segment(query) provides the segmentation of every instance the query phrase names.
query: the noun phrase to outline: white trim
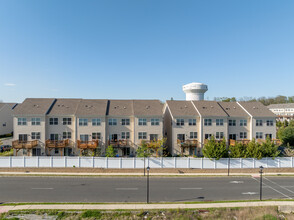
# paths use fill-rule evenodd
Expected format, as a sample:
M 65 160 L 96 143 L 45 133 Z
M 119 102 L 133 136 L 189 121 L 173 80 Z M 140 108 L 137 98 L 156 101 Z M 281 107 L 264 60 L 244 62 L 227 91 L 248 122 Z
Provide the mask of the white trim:
M 235 102 L 250 116 L 251 123 L 250 121 L 250 133 L 249 131 L 250 135 L 250 140 L 254 139 L 253 138 L 253 116 L 242 106 L 239 102 Z
M 202 116 L 197 108 L 193 102 L 194 101 L 190 101 L 191 103 L 192 104 L 199 115 L 200 119 L 200 134 L 198 134 L 198 137 L 200 137 L 200 144 L 201 146 L 200 145 L 201 149 L 203 145 L 202 141 L 203 143 L 203 123 Z

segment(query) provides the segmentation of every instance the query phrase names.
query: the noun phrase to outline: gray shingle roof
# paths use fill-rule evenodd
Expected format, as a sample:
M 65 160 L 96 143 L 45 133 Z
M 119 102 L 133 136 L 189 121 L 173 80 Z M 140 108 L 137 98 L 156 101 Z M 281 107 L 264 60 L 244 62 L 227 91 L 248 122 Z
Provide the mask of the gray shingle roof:
M 45 115 L 48 111 L 51 106 L 55 100 L 54 98 L 28 98 L 24 100 L 23 103 L 17 105 L 14 109 L 14 115 Z
M 108 108 L 107 115 L 112 116 L 130 116 L 134 114 L 133 107 L 133 100 L 109 100 L 109 104 Z
M 108 100 L 86 99 L 83 99 L 79 104 L 76 113 L 77 116 L 96 116 L 94 115 L 100 116 L 104 116 L 106 115 Z
M 166 101 L 169 108 L 173 117 L 186 116 L 199 116 L 199 115 L 195 108 L 191 102 L 192 101 L 179 101 L 169 100 L 171 101 Z
M 78 106 L 81 101 L 81 99 L 57 99 L 57 100 L 54 104 L 52 108 L 48 114 L 49 115 L 74 115 L 76 112 Z
M 272 112 L 265 106 L 262 103 L 258 102 L 239 102 L 240 105 L 254 117 L 276 117 L 276 115 Z
M 220 106 L 216 101 L 193 101 L 194 104 L 198 110 L 201 116 L 205 117 L 212 116 L 227 117 L 228 115 Z
M 236 102 L 218 102 L 218 103 L 223 109 L 230 117 L 249 117 L 249 116 L 246 112 L 246 111 L 241 108 Z
M 163 112 L 163 104 L 158 100 L 134 100 L 133 103 L 134 116 L 150 116 L 154 115 L 162 116 Z
M 270 109 L 273 108 L 294 108 L 294 103 L 286 103 L 284 104 L 272 104 L 268 106 L 266 107 Z
M 8 105 L 13 109 L 17 104 L 18 103 L 2 103 L 1 101 L 0 105 L 0 109 L 5 105 L 7 104 Z

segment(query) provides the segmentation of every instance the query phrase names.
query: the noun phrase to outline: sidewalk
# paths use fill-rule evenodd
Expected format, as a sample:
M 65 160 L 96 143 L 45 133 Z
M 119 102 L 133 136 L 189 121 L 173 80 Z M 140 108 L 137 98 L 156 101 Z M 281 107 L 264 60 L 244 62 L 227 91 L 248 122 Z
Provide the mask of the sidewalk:
M 46 209 L 67 210 L 86 210 L 90 209 L 103 210 L 131 210 L 166 209 L 188 209 L 211 208 L 215 208 L 238 207 L 246 207 L 269 206 L 294 206 L 294 201 L 262 201 L 260 202 L 244 202 L 212 203 L 208 203 L 186 204 L 64 204 L 42 205 L 27 205 L 5 206 L 0 206 L 0 213 L 7 212 L 11 210 L 42 210 Z
M 69 172 L 71 173 L 61 172 L 0 172 L 0 175 L 9 175 L 32 176 L 85 176 L 144 176 L 143 172 L 139 173 L 86 173 L 77 173 Z M 179 173 L 173 172 L 175 173 L 151 173 L 148 175 L 153 176 L 178 176 L 176 177 L 183 176 L 228 176 L 228 173 Z M 290 175 L 294 176 L 294 172 L 288 173 L 288 172 L 283 173 L 269 172 L 264 172 L 263 175 L 266 176 L 273 176 Z M 230 176 L 258 176 L 258 178 L 260 174 L 256 172 L 257 173 L 230 173 Z

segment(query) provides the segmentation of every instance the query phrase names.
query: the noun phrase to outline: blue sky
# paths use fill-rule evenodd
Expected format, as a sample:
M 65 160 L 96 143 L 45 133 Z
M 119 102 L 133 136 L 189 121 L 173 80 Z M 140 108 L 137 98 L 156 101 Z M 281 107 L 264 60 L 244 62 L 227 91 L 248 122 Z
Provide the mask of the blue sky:
M 186 0 L 182 1 L 164 0 L 25 0 L 0 0 L 0 82 L 1 86 L 0 99 L 6 102 L 21 102 L 27 97 L 46 97 L 132 99 L 184 99 L 185 95 L 182 91 L 182 85 L 192 82 L 206 83 L 209 88 L 205 98 L 224 97 L 254 97 L 284 95 L 289 96 L 294 95 L 294 41 L 294 0 L 277 1 L 265 0 Z

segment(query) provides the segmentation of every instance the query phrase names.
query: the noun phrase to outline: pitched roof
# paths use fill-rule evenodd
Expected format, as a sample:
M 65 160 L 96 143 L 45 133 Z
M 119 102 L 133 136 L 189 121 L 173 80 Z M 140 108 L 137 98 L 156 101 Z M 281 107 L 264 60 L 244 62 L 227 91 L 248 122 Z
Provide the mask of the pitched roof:
M 49 115 L 74 115 L 81 100 L 82 99 L 57 99 L 53 106 L 48 114 Z
M 220 105 L 215 101 L 206 101 L 202 100 L 204 101 L 193 101 L 193 102 L 200 114 L 200 115 L 205 117 L 210 116 L 214 116 L 225 117 L 229 115 L 220 107 Z
M 243 109 L 235 102 L 218 102 L 218 103 L 223 109 L 230 117 L 249 117 L 249 116 L 244 109 Z
M 272 112 L 265 106 L 262 103 L 258 102 L 238 102 L 246 111 L 254 117 L 276 117 L 276 115 Z
M 6 105 L 9 105 L 13 110 L 14 108 L 17 104 L 18 103 L 2 103 L 1 101 L 0 106 L 0 110 L 4 105 L 8 104 Z
M 186 116 L 199 116 L 198 112 L 197 111 L 191 102 L 192 101 L 178 101 L 170 100 L 166 102 L 170 110 L 173 117 Z
M 158 115 L 162 116 L 163 112 L 163 104 L 158 100 L 134 100 L 133 103 L 134 116 L 145 116 Z
M 83 99 L 79 104 L 76 113 L 76 115 L 81 116 L 96 116 L 94 115 L 104 116 L 106 115 L 108 100 L 87 99 Z
M 287 103 L 283 104 L 272 104 L 266 107 L 270 109 L 275 108 L 294 108 L 294 103 Z
M 14 109 L 14 115 L 45 115 L 48 111 L 51 106 L 55 100 L 54 98 L 28 98 L 24 100 L 23 103 L 17 105 Z
M 134 114 L 133 105 L 133 100 L 109 100 L 108 106 L 107 115 L 114 116 L 130 116 Z

